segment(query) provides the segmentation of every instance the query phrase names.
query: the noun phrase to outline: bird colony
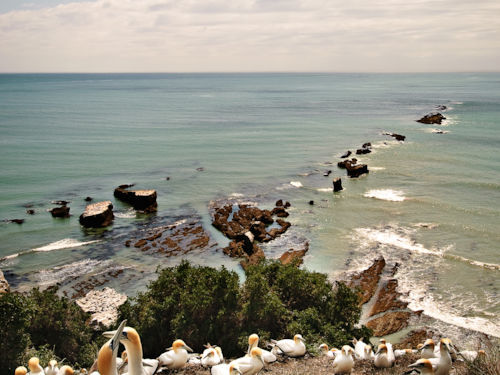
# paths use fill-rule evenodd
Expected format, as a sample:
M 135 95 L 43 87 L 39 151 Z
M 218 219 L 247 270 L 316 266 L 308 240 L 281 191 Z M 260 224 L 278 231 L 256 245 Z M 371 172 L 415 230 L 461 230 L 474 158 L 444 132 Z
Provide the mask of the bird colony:
M 20 366 L 15 371 L 15 375 L 74 375 L 78 374 L 103 375 L 152 375 L 163 370 L 177 370 L 182 368 L 188 363 L 210 368 L 211 375 L 254 375 L 277 360 L 278 356 L 283 356 L 295 358 L 304 356 L 306 352 L 305 340 L 300 334 L 296 334 L 293 339 L 271 340 L 269 351 L 259 347 L 259 337 L 256 333 L 249 336 L 247 354 L 226 364 L 220 346 L 207 344 L 202 354 L 188 354 L 193 351 L 182 339 L 175 340 L 170 348 L 156 359 L 144 359 L 140 336 L 134 328 L 127 326 L 124 320 L 116 330 L 103 333 L 108 340 L 100 349 L 96 361 L 90 370 L 82 369 L 78 372 L 66 365 L 59 368 L 57 361 L 51 360 L 45 369 L 40 364 L 38 358 L 34 357 L 29 360 L 28 367 Z M 393 350 L 391 343 L 382 338 L 375 353 L 372 346 L 363 342 L 363 339 L 352 339 L 353 347 L 345 344 L 341 349 L 333 348 L 329 349 L 327 344 L 321 344 L 319 348 L 322 354 L 331 359 L 332 374 L 350 374 L 356 360 L 370 360 L 376 368 L 391 368 L 398 358 L 410 354 L 420 354 L 421 358 L 409 366 L 410 370 L 404 374 L 417 373 L 424 375 L 449 375 L 452 366 L 452 362 L 458 355 L 467 360 L 474 360 L 477 356 L 484 355 L 484 351 L 475 352 L 471 351 L 458 352 L 449 339 L 443 337 L 438 345 L 430 338 L 415 349 Z M 125 348 L 120 357 L 117 353 L 121 343 Z

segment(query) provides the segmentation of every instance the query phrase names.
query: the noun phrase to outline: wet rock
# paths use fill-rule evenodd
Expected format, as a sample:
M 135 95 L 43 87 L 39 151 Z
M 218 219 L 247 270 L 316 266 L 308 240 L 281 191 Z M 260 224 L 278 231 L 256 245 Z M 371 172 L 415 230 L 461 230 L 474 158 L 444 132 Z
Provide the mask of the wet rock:
M 26 213 L 30 215 L 34 215 L 35 214 L 35 210 L 33 209 L 30 209 L 26 210 Z
M 314 201 L 312 200 L 310 200 L 309 203 L 309 205 L 314 205 Z
M 87 196 L 84 200 L 84 201 L 89 202 L 93 200 L 93 198 L 89 196 Z
M 362 148 L 371 148 L 372 144 L 369 142 L 365 143 L 362 145 Z
M 11 219 L 6 221 L 9 222 L 14 223 L 19 225 L 24 223 L 24 219 Z
M 204 168 L 202 167 L 197 168 L 195 169 L 200 172 L 204 171 Z
M 384 282 L 377 294 L 376 300 L 369 314 L 370 317 L 386 311 L 400 309 L 404 309 L 408 307 L 408 303 L 404 302 L 400 299 L 401 295 L 397 290 L 398 282 L 396 279 L 391 279 Z
M 437 105 L 436 108 L 436 110 L 441 111 L 445 111 L 447 110 L 447 106 L 443 105 Z
M 361 164 L 357 165 L 351 165 L 348 167 L 346 167 L 347 171 L 347 175 L 352 178 L 356 178 L 363 174 L 369 173 L 368 166 L 365 164 Z
M 80 215 L 79 221 L 81 225 L 87 228 L 99 228 L 109 226 L 112 222 L 114 218 L 113 209 L 113 204 L 109 201 L 105 201 L 87 205 L 84 212 Z
M 340 158 L 348 158 L 352 153 L 349 149 L 347 152 L 340 156 Z
M 291 203 L 287 201 L 286 201 L 284 205 L 285 208 L 287 208 L 291 207 Z
M 299 250 L 295 250 L 291 249 L 282 254 L 279 259 L 281 263 L 285 265 L 288 264 L 295 264 L 297 267 L 303 263 L 303 259 L 309 248 L 309 244 L 307 243 L 306 242 L 304 249 Z
M 376 259 L 370 267 L 363 271 L 352 276 L 350 282 L 347 284 L 352 288 L 360 288 L 359 294 L 360 298 L 360 305 L 361 305 L 369 301 L 374 295 L 377 289 L 381 276 L 386 264 L 385 259 L 382 257 Z
M 283 204 L 283 200 L 282 199 L 278 199 L 280 200 L 276 201 L 275 206 L 277 207 L 281 207 L 285 204 Z
M 2 294 L 10 292 L 10 288 L 9 284 L 5 278 L 3 273 L 1 269 L 0 272 L 0 294 Z
M 289 214 L 285 209 L 284 207 L 276 207 L 271 211 L 272 215 L 274 215 L 282 218 L 290 216 L 289 215 Z
M 70 211 L 70 207 L 64 206 L 60 206 L 62 207 L 57 207 L 53 208 L 50 210 L 48 211 L 51 213 L 52 217 L 59 218 L 67 218 L 70 216 L 69 211 Z
M 337 166 L 342 169 L 346 169 L 352 166 L 357 164 L 357 159 L 355 158 L 350 159 L 352 160 L 344 160 L 337 163 Z
M 405 141 L 406 137 L 406 136 L 395 133 L 384 133 L 384 135 L 387 135 L 392 137 L 399 141 Z
M 387 313 L 380 317 L 372 319 L 366 323 L 367 327 L 373 330 L 375 336 L 379 337 L 387 335 L 392 333 L 397 332 L 404 328 L 408 327 L 408 322 L 411 316 L 412 316 L 412 312 L 406 311 L 396 311 Z
M 323 176 L 327 177 L 333 172 L 330 170 L 328 170 L 324 172 L 323 175 Z
M 342 183 L 342 181 L 340 177 L 333 179 L 333 191 L 336 192 L 343 190 Z
M 447 119 L 441 113 L 437 112 L 427 114 L 420 119 L 415 121 L 417 122 L 427 124 L 441 124 L 443 120 Z
M 89 325 L 97 330 L 103 330 L 112 326 L 117 322 L 118 316 L 118 308 L 127 301 L 127 296 L 117 292 L 113 289 L 107 287 L 102 290 L 93 290 L 86 294 L 86 296 L 75 301 L 82 310 L 91 314 Z
M 167 181 L 171 180 L 170 179 L 170 177 L 168 176 L 164 179 Z
M 371 149 L 367 148 L 360 148 L 362 149 L 357 149 L 356 152 L 357 155 L 367 154 L 372 152 Z
M 157 209 L 157 194 L 155 190 L 127 190 L 127 187 L 123 188 L 122 186 L 130 186 L 128 185 L 122 185 L 114 190 L 114 196 L 119 199 L 132 205 L 135 209 L 143 211 L 148 213 L 151 212 L 155 212 Z

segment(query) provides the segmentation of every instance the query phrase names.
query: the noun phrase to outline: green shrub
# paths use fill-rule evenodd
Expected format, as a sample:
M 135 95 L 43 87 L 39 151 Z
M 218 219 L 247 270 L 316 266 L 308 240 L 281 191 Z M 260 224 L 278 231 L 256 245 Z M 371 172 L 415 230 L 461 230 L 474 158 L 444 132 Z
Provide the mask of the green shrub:
M 22 363 L 22 355 L 27 349 L 30 343 L 30 339 L 28 331 L 32 314 L 32 307 L 29 300 L 25 296 L 15 293 L 5 293 L 0 296 L 0 366 L 0 375 L 12 374 L 17 366 Z
M 126 303 L 120 309 L 120 319 L 128 319 L 128 325 L 135 327 L 140 334 L 145 354 L 152 357 L 159 355 L 165 348 L 170 347 L 174 339 L 181 338 L 191 347 L 199 349 L 208 342 L 219 345 L 229 354 L 236 354 L 230 350 L 235 347 L 239 332 L 239 281 L 237 273 L 229 271 L 223 267 L 219 270 L 207 267 L 193 266 L 184 260 L 179 266 L 158 271 L 159 275 L 157 280 L 149 284 L 147 292 L 139 294 L 134 300 L 135 304 Z

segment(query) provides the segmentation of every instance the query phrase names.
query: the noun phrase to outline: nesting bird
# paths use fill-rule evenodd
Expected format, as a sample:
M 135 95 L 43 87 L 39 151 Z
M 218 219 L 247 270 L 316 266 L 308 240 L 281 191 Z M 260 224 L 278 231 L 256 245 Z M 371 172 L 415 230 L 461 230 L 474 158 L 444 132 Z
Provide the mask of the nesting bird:
M 305 355 L 306 351 L 305 341 L 300 334 L 296 334 L 293 339 L 285 339 L 277 341 L 275 339 L 270 341 L 284 354 L 290 357 L 299 357 Z
M 237 359 L 231 362 L 230 365 L 236 365 L 242 375 L 251 375 L 256 374 L 263 368 L 265 364 L 264 360 L 262 356 L 262 349 L 256 347 L 251 350 L 250 356 L 245 356 Z
M 252 349 L 258 347 L 259 341 L 259 336 L 256 334 L 251 334 L 248 339 L 248 345 L 247 355 L 250 355 Z M 262 352 L 262 357 L 265 363 L 267 364 L 275 362 L 277 358 L 275 354 L 267 350 L 261 348 Z
M 374 363 L 375 367 L 380 368 L 388 368 L 393 366 L 394 364 L 394 360 L 390 357 L 388 352 L 388 348 L 386 344 L 380 344 L 376 353 L 375 354 Z
M 26 375 L 28 371 L 26 367 L 22 366 L 20 366 L 15 369 L 15 375 Z
M 354 365 L 354 361 L 353 357 L 354 351 L 350 346 L 344 345 L 341 350 L 339 354 L 336 355 L 333 364 L 333 368 L 334 374 L 350 374 Z
M 436 358 L 430 358 L 429 360 L 433 367 L 435 375 L 449 375 L 450 370 L 452 365 L 452 359 L 450 353 L 452 351 L 451 344 L 451 340 L 447 338 L 442 338 L 440 341 L 440 356 Z
M 44 370 L 46 375 L 57 375 L 59 371 L 59 369 L 57 365 L 58 364 L 56 360 L 50 360 L 48 365 Z
M 44 375 L 44 371 L 42 367 L 41 367 L 39 363 L 39 359 L 37 357 L 33 357 L 29 359 L 28 363 L 28 367 L 30 370 L 29 375 Z
M 421 358 L 429 359 L 430 358 L 436 358 L 437 356 L 435 353 L 435 344 L 433 340 L 431 339 L 427 339 L 419 350 L 421 351 Z
M 394 352 L 392 346 L 392 344 L 383 339 L 378 340 L 387 347 L 387 355 L 390 361 L 393 363 L 395 362 L 395 357 Z
M 414 363 L 408 366 L 415 369 L 422 375 L 433 375 L 435 374 L 431 363 L 429 359 L 423 358 L 421 358 Z
M 97 361 L 97 369 L 101 375 L 117 375 L 117 366 L 116 362 L 118 350 L 120 343 L 120 338 L 125 327 L 126 321 L 123 321 L 118 328 L 107 342 L 103 345 L 99 351 Z
M 167 351 L 159 356 L 158 359 L 160 366 L 165 366 L 170 369 L 178 369 L 183 367 L 186 363 L 188 359 L 188 352 L 194 352 L 191 348 L 187 346 L 183 340 L 178 339 L 174 341 L 172 347 L 168 348 Z
M 206 349 L 205 350 L 201 359 L 201 365 L 205 367 L 211 367 L 219 364 L 223 361 L 222 360 L 219 356 L 219 355 L 215 348 L 211 347 L 210 347 Z
M 58 372 L 57 375 L 72 375 L 74 374 L 74 370 L 69 366 L 67 365 L 65 365 L 61 367 Z
M 237 364 L 233 363 L 229 364 L 220 364 L 213 367 L 212 367 L 211 371 L 211 375 L 238 375 L 236 374 L 242 375 L 242 373 L 239 368 Z

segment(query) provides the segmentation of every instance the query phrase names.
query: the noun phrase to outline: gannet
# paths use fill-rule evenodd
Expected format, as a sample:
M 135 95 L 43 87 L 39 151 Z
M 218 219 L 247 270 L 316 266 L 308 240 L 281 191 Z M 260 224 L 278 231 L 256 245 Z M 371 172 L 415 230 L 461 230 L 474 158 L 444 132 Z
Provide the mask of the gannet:
M 128 365 L 128 375 L 151 375 L 155 373 L 158 366 L 158 360 L 143 360 L 142 355 L 143 355 L 140 337 L 136 330 L 131 327 L 124 327 L 119 338 L 120 342 L 124 345 L 127 353 Z M 110 331 L 102 333 L 106 337 L 115 336 L 116 331 Z
M 257 347 L 252 349 L 249 356 L 245 356 L 237 359 L 231 362 L 230 365 L 235 365 L 240 369 L 241 374 L 246 375 L 251 375 L 256 374 L 263 368 L 265 363 L 262 357 L 262 349 Z
M 334 374 L 350 374 L 354 365 L 354 361 L 353 357 L 354 351 L 350 346 L 344 345 L 341 350 L 339 354 L 337 354 L 333 362 L 333 368 Z
M 480 357 L 485 356 L 485 354 L 486 354 L 484 350 L 473 351 L 471 350 L 464 350 L 466 351 L 461 351 L 457 353 L 460 356 L 467 361 L 472 362 L 477 358 Z
M 282 353 L 290 357 L 299 357 L 305 355 L 306 351 L 305 341 L 300 334 L 296 334 L 293 339 L 285 339 L 277 341 L 271 340 L 272 343 L 281 350 Z
M 395 360 L 391 360 L 388 353 L 388 349 L 386 344 L 380 344 L 378 348 L 377 353 L 375 353 L 374 363 L 375 367 L 380 368 L 388 368 L 393 366 Z
M 361 338 L 358 340 L 355 338 L 353 338 L 352 342 L 354 345 L 354 349 L 355 357 L 358 359 L 365 359 L 365 348 L 367 345 L 367 344 L 363 342 L 363 338 Z
M 28 371 L 26 367 L 22 366 L 20 366 L 15 369 L 15 375 L 26 375 Z
M 414 363 L 408 366 L 411 368 L 415 368 L 420 374 L 421 375 L 433 375 L 435 374 L 431 363 L 429 359 L 427 359 L 423 358 L 418 360 Z
M 412 349 L 395 349 L 394 352 L 395 358 L 401 357 L 407 355 L 415 353 Z
M 450 371 L 452 365 L 452 361 L 450 353 L 451 349 L 451 340 L 447 338 L 442 338 L 440 341 L 440 356 L 437 358 L 430 358 L 429 360 L 433 368 L 436 375 L 448 375 Z
M 213 367 L 212 367 L 211 371 L 211 375 L 235 375 L 239 374 L 240 375 L 242 374 L 237 364 L 233 363 L 229 364 L 220 364 Z
M 375 357 L 375 355 L 372 349 L 372 346 L 370 345 L 366 345 L 365 348 L 364 359 L 373 360 Z
M 97 361 L 97 369 L 101 375 L 117 375 L 117 370 L 116 359 L 120 342 L 120 338 L 122 334 L 125 327 L 126 321 L 124 320 L 108 341 L 103 345 L 99 351 Z M 65 366 L 60 369 L 62 370 Z
M 330 358 L 334 358 L 334 353 L 330 350 L 329 349 L 327 344 L 324 343 L 320 345 L 319 348 L 322 354 L 325 355 Z
M 394 352 L 392 346 L 392 344 L 388 342 L 384 339 L 380 339 L 379 341 L 383 344 L 386 345 L 387 349 L 387 354 L 389 359 L 393 364 L 395 361 L 395 357 Z
M 214 348 L 218 355 L 220 360 L 220 364 L 221 363 L 224 361 L 224 357 L 222 351 L 220 347 L 216 345 L 215 347 L 214 345 Z
M 44 371 L 42 367 L 41 367 L 39 363 L 39 359 L 37 357 L 33 357 L 29 359 L 28 366 L 30 370 L 31 371 L 27 374 L 30 375 L 44 375 Z
M 421 358 L 425 358 L 427 359 L 432 358 L 436 358 L 437 356 L 435 352 L 435 344 L 433 340 L 431 339 L 427 339 L 424 343 L 420 349 L 421 351 Z
M 165 366 L 170 369 L 178 369 L 184 366 L 188 359 L 188 351 L 192 352 L 193 350 L 185 344 L 183 340 L 175 340 L 171 348 L 168 348 L 166 353 L 161 354 L 158 358 L 160 366 Z
M 201 365 L 205 367 L 211 367 L 221 363 L 220 357 L 219 356 L 217 352 L 214 348 L 210 347 L 211 348 L 207 348 L 204 352 L 204 354 L 201 359 Z
M 44 370 L 46 375 L 57 375 L 57 374 L 59 371 L 59 369 L 57 365 L 58 364 L 56 360 L 52 359 L 54 360 L 50 360 L 48 365 Z
M 74 370 L 69 366 L 67 365 L 65 365 L 61 367 L 58 372 L 57 375 L 72 375 L 74 374 Z M 101 375 L 103 375 L 102 372 Z M 116 358 L 116 355 L 115 356 Z
M 259 336 L 256 334 L 251 334 L 249 337 L 248 341 L 249 347 L 248 345 L 247 355 L 249 356 L 253 348 L 258 347 L 259 341 Z M 267 350 L 261 348 L 262 352 L 262 357 L 265 363 L 267 364 L 275 362 L 277 358 L 275 354 Z

